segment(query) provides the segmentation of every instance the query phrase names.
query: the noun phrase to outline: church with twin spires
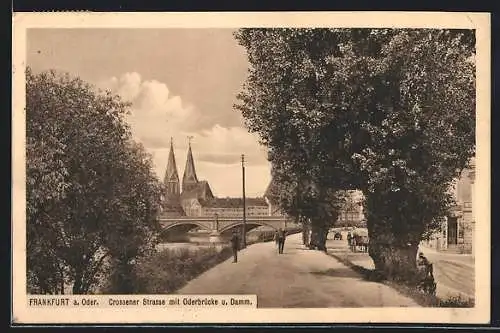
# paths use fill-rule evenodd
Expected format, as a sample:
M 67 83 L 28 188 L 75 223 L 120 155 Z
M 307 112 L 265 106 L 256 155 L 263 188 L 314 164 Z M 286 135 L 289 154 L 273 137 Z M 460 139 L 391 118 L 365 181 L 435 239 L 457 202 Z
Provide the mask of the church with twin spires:
M 191 143 L 189 142 L 187 157 L 181 184 L 177 169 L 175 156 L 172 139 L 171 141 L 169 155 L 164 180 L 165 191 L 164 195 L 162 216 L 167 217 L 178 217 L 182 216 L 193 217 L 209 217 L 221 216 L 219 217 L 241 216 L 243 212 L 243 203 L 242 198 L 218 198 L 214 196 L 208 181 L 198 179 L 196 172 Z M 268 200 L 263 197 L 245 198 L 247 216 L 266 216 L 279 214 L 271 206 Z

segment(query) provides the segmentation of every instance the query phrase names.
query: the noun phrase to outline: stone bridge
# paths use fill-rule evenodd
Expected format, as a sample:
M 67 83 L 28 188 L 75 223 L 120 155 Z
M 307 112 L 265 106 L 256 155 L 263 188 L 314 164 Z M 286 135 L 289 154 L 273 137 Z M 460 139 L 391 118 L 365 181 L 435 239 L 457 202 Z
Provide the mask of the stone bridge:
M 197 229 L 210 232 L 215 236 L 222 235 L 228 235 L 234 230 L 243 226 L 243 219 L 239 216 L 234 217 L 220 217 L 216 218 L 212 217 L 186 217 L 164 218 L 160 218 L 160 224 L 165 232 L 186 233 L 193 229 Z M 287 230 L 298 228 L 301 226 L 300 225 L 282 216 L 251 216 L 246 218 L 246 230 L 247 232 L 259 227 L 265 226 L 276 230 L 280 228 Z

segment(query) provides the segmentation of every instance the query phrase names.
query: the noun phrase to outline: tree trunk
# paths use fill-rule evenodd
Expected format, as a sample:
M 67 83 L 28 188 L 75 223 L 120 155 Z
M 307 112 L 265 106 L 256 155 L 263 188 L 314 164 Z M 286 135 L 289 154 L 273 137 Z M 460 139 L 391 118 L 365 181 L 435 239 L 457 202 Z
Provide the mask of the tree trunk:
M 73 286 L 73 294 L 75 295 L 82 294 L 82 283 L 83 275 L 81 271 L 82 270 L 76 270 L 75 275 Z
M 397 246 L 389 244 L 383 244 L 371 243 L 370 246 L 369 252 L 374 262 L 376 270 L 381 273 L 385 278 L 393 280 L 400 280 L 408 282 L 415 282 L 414 278 L 416 275 L 416 258 L 417 248 L 414 246 Z
M 319 243 L 319 228 L 317 225 L 313 224 L 311 225 L 310 244 L 311 248 L 316 249 Z
M 64 295 L 65 291 L 65 283 L 64 270 L 61 266 L 59 269 L 60 273 L 60 291 L 61 295 Z
M 312 232 L 311 235 L 311 246 L 316 249 L 323 251 L 326 251 L 326 242 L 328 231 L 328 227 L 323 221 L 319 219 L 314 219 L 316 220 L 312 220 L 311 227 Z
M 310 227 L 307 221 L 303 220 L 302 223 L 303 227 L 302 234 L 303 243 L 305 246 L 309 246 L 310 240 L 310 236 L 309 238 L 310 232 Z
M 416 258 L 418 247 L 418 243 L 411 244 L 399 241 L 396 236 L 387 233 L 379 234 L 371 232 L 369 243 L 369 256 L 373 259 L 376 271 L 380 273 L 385 279 L 403 281 L 414 284 L 416 275 Z
M 135 277 L 134 270 L 132 265 L 128 263 L 128 258 L 122 258 L 114 263 L 113 272 L 110 279 L 111 285 L 108 292 L 112 294 L 131 294 L 135 292 L 135 287 L 134 283 Z
M 384 193 L 378 192 L 366 194 L 364 203 L 365 213 L 369 235 L 369 255 L 373 259 L 376 269 L 380 275 L 387 279 L 400 281 L 410 284 L 415 284 L 418 277 L 416 263 L 416 259 L 418 247 L 423 231 L 424 224 L 416 214 L 410 217 L 406 203 L 409 200 L 398 193 Z

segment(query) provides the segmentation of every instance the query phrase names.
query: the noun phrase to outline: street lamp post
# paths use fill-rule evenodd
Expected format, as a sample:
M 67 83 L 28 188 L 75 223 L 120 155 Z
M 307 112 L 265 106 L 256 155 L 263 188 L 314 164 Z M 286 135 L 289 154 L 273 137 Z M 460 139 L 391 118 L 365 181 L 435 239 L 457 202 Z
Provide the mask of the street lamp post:
M 244 154 L 241 155 L 242 171 L 242 185 L 243 205 L 243 228 L 242 233 L 243 231 L 242 240 L 243 244 L 242 245 L 243 248 L 246 248 L 246 208 L 245 189 L 245 167 L 244 162 L 245 162 L 244 158 Z

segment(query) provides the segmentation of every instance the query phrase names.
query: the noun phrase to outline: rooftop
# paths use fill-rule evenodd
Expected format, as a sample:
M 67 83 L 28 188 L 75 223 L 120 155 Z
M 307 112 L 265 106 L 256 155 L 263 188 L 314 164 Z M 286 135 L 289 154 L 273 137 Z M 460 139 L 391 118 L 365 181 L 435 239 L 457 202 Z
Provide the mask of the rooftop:
M 212 208 L 239 208 L 243 206 L 243 202 L 242 198 L 215 198 L 203 201 L 201 206 Z M 246 206 L 267 206 L 265 199 L 260 197 L 258 198 L 246 198 L 245 200 Z
M 209 185 L 207 181 L 203 180 L 202 181 L 198 181 L 198 183 L 193 187 L 188 190 L 183 190 L 181 197 L 183 199 L 199 199 L 212 198 L 213 196 L 212 192 Z

